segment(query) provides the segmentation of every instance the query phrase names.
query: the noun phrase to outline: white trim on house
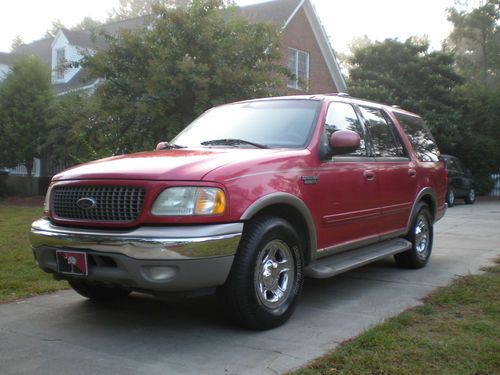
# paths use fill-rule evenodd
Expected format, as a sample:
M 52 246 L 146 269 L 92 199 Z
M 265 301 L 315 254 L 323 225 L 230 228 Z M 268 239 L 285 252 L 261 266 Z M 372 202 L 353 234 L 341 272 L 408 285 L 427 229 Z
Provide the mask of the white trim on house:
M 302 0 L 295 9 L 287 20 L 282 28 L 282 31 L 286 28 L 291 21 L 299 10 L 303 5 L 305 1 L 306 0 Z

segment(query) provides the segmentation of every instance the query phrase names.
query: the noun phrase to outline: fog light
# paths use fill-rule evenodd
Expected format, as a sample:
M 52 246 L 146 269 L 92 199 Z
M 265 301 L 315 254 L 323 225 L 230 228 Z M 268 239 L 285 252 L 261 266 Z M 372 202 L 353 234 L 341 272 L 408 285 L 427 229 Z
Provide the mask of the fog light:
M 166 266 L 154 266 L 150 267 L 144 267 L 144 270 L 149 279 L 153 281 L 166 281 L 171 279 L 174 278 L 177 273 L 177 269 L 176 267 Z

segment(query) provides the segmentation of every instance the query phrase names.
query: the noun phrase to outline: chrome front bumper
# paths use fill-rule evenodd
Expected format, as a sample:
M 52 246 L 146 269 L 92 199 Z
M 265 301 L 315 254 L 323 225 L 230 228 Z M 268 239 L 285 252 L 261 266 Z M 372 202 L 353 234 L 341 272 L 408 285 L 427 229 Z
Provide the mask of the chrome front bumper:
M 243 229 L 243 223 L 217 224 L 189 226 L 154 227 L 140 227 L 131 231 L 87 229 L 65 227 L 54 225 L 48 219 L 44 218 L 34 222 L 31 227 L 30 240 L 33 248 L 44 246 L 57 248 L 90 249 L 101 252 L 118 253 L 135 259 L 152 260 L 177 260 L 235 255 Z
M 34 256 L 40 268 L 47 272 L 57 274 L 56 251 L 62 249 L 84 251 L 91 260 L 87 280 L 92 283 L 111 284 L 134 290 L 149 291 L 178 291 L 217 286 L 224 283 L 229 273 L 243 230 L 243 223 L 161 227 L 142 227 L 128 231 L 73 228 L 54 225 L 47 218 L 34 221 L 31 228 L 30 239 Z M 69 277 L 60 275 L 61 279 Z

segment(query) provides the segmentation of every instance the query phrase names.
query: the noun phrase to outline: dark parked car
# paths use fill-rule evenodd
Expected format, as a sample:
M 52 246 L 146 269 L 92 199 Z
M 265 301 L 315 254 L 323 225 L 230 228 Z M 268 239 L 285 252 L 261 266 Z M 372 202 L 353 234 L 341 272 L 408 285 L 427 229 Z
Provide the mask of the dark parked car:
M 473 180 L 470 171 L 463 166 L 459 159 L 453 156 L 452 155 L 441 155 L 445 162 L 446 169 L 448 173 L 448 188 L 446 197 L 446 201 L 449 207 L 452 207 L 455 203 L 457 198 L 465 199 L 464 200 L 466 204 L 474 204 L 476 197 L 476 192 Z

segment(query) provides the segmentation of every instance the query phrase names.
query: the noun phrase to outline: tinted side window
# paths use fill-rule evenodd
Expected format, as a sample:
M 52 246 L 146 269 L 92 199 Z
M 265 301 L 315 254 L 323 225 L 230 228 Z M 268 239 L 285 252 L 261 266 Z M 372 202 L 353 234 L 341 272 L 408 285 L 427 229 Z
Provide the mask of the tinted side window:
M 422 162 L 431 162 L 438 161 L 440 153 L 434 140 L 429 130 L 421 118 L 396 112 L 395 115 L 408 137 L 413 148 L 417 155 L 418 160 Z
M 328 141 L 333 133 L 340 130 L 349 130 L 358 133 L 361 139 L 360 146 L 354 153 L 348 155 L 361 156 L 366 156 L 367 154 L 366 149 L 365 136 L 359 120 L 352 106 L 346 103 L 334 102 L 329 106 L 325 122 L 325 129 Z
M 459 159 L 455 159 L 456 167 L 457 170 L 461 173 L 465 172 L 464 171 L 464 169 Z
M 360 107 L 361 112 L 366 122 L 368 130 L 371 136 L 374 155 L 376 157 L 404 157 L 405 155 L 402 145 L 398 138 L 396 137 L 391 128 L 391 124 L 388 123 L 382 111 L 376 108 L 364 107 Z

